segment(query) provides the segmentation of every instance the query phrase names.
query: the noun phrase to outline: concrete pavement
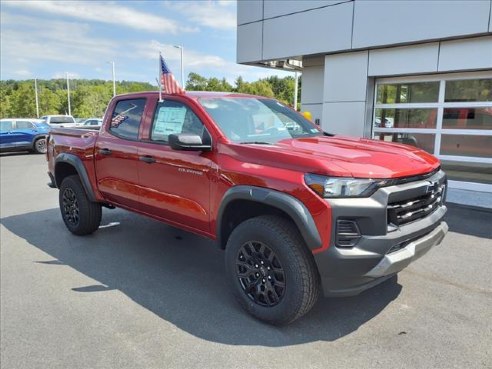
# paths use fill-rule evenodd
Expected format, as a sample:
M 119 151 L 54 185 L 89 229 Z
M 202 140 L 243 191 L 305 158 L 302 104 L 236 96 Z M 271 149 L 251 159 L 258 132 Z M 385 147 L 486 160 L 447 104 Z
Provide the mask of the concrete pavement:
M 122 210 L 104 210 L 101 229 L 91 236 L 75 237 L 65 229 L 57 207 L 58 192 L 47 187 L 46 162 L 41 155 L 6 155 L 0 157 L 1 202 L 0 213 L 0 279 L 1 369 L 58 368 L 374 368 L 380 369 L 409 368 L 489 368 L 492 361 L 492 273 L 492 213 L 450 204 L 447 219 L 450 230 L 443 243 L 389 281 L 356 297 L 336 299 L 321 299 L 310 313 L 290 326 L 278 328 L 260 323 L 242 311 L 229 292 L 224 277 L 223 253 L 210 241 Z

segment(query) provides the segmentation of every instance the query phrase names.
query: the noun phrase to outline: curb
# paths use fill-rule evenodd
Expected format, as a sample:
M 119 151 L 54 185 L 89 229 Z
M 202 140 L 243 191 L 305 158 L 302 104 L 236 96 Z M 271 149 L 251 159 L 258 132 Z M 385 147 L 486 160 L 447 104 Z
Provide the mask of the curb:
M 452 202 L 445 202 L 445 205 L 448 207 L 455 208 L 459 208 L 459 207 L 481 212 L 492 213 L 492 208 L 476 206 L 477 205 L 472 205 L 460 203 Z

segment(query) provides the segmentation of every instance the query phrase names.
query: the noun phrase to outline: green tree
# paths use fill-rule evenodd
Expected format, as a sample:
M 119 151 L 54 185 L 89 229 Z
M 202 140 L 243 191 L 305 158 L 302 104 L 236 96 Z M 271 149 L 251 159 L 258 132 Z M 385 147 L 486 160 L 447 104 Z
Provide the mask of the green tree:
M 56 114 L 60 114 L 61 100 L 60 95 L 56 93 L 45 87 L 40 87 L 42 88 L 38 88 L 38 96 L 40 116 Z
M 276 76 L 253 82 L 247 82 L 240 76 L 236 79 L 233 86 L 224 78 L 211 77 L 207 78 L 193 72 L 188 75 L 186 89 L 190 91 L 198 90 L 207 91 L 226 91 L 247 93 L 276 98 L 289 104 L 293 102 L 294 79 L 290 77 L 280 78 Z M 73 115 L 79 117 L 102 116 L 107 105 L 113 94 L 112 81 L 75 79 L 70 81 L 71 99 L 71 111 Z M 19 81 L 8 80 L 0 82 L 0 118 L 9 117 L 35 117 L 36 113 L 34 84 L 34 80 Z M 57 114 L 64 114 L 68 112 L 66 79 L 52 79 L 50 80 L 38 80 L 38 91 L 40 115 Z M 118 94 L 133 92 L 157 90 L 157 87 L 145 82 L 117 81 L 116 88 Z
M 186 84 L 186 90 L 191 91 L 205 91 L 207 87 L 207 79 L 204 77 L 196 73 L 191 72 L 193 73 L 189 73 L 188 78 Z
M 34 83 L 29 83 L 32 81 L 24 81 L 18 84 L 18 88 L 13 91 L 10 98 L 11 104 L 11 109 L 10 114 L 15 115 L 18 117 L 36 117 L 35 93 L 34 88 Z
M 243 89 L 243 87 L 245 83 L 242 77 L 240 75 L 235 81 L 235 91 L 237 92 Z
M 295 78 L 291 76 L 283 77 L 285 78 L 280 78 L 277 76 L 272 76 L 264 79 L 269 83 L 271 87 L 275 97 L 279 100 L 287 104 L 293 104 L 294 99 L 295 85 Z M 298 100 L 300 101 L 300 96 L 298 96 Z
M 250 94 L 268 97 L 276 97 L 269 83 L 265 80 L 260 80 L 251 83 L 245 82 L 242 83 L 240 89 L 238 87 L 237 92 Z
M 221 81 L 217 78 L 213 77 L 208 80 L 206 88 L 206 91 L 222 91 L 229 92 L 233 90 L 232 86 L 227 82 L 225 78 L 224 77 Z
M 2 81 L 0 81 L 0 117 L 10 117 L 11 105 L 11 89 Z
M 109 90 L 107 85 L 89 86 L 80 86 L 74 93 L 72 103 L 74 107 L 73 111 L 73 115 L 79 117 L 101 117 L 104 113 L 106 107 L 112 96 L 112 83 Z

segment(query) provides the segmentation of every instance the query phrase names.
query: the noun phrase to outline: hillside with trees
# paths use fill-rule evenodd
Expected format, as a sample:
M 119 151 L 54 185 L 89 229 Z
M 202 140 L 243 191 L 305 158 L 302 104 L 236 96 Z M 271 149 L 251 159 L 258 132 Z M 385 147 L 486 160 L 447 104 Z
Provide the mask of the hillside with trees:
M 239 76 L 232 86 L 225 78 L 219 79 L 214 77 L 206 78 L 196 73 L 189 73 L 186 85 L 186 91 L 220 91 L 245 93 L 277 98 L 287 104 L 292 105 L 294 98 L 294 77 L 281 78 L 274 76 L 252 82 L 246 82 Z M 70 81 L 70 103 L 72 115 L 76 117 L 101 117 L 104 113 L 106 107 L 113 94 L 113 86 L 112 81 L 76 79 Z M 35 87 L 34 80 L 8 80 L 0 82 L 0 118 L 15 117 L 36 117 Z M 51 80 L 37 80 L 38 91 L 39 111 L 40 116 L 51 114 L 68 114 L 67 88 L 65 79 L 53 79 Z M 154 91 L 158 88 L 148 83 L 140 82 L 121 81 L 116 83 L 117 94 L 142 91 Z
M 71 112 L 74 117 L 101 117 L 104 113 L 106 107 L 113 94 L 113 86 L 112 81 L 75 79 L 70 81 L 70 92 Z M 0 82 L 0 117 L 36 117 L 36 110 L 34 80 L 26 80 L 20 81 L 9 80 Z M 40 116 L 51 114 L 68 114 L 68 105 L 66 79 L 54 79 L 50 80 L 37 80 L 39 108 Z M 116 89 L 118 94 L 130 92 L 156 90 L 157 88 L 148 83 L 123 81 L 117 82 Z

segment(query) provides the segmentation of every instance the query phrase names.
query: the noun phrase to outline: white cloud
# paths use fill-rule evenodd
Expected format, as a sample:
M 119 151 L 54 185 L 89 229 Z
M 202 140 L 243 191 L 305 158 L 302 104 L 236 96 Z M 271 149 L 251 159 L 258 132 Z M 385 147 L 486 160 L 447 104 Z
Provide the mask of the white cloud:
M 23 69 L 19 70 L 17 70 L 13 72 L 13 73 L 21 78 L 27 78 L 32 76 L 32 74 L 29 70 Z
M 180 63 L 181 55 L 181 51 L 173 45 L 161 43 L 155 40 L 152 40 L 145 44 L 141 44 L 137 46 L 132 56 L 137 58 L 140 57 L 157 60 L 159 52 L 161 52 L 165 60 Z M 218 56 L 205 54 L 184 48 L 183 52 L 184 68 L 197 67 L 201 68 L 206 67 L 211 67 L 220 68 L 226 65 L 228 63 L 224 59 Z
M 202 53 L 192 50 L 188 50 L 184 48 L 184 63 L 185 75 L 193 72 L 219 78 L 225 78 L 232 84 L 238 76 L 242 76 L 245 81 L 252 81 L 274 75 L 282 77 L 294 74 L 292 73 L 265 68 L 242 65 L 228 61 L 218 56 Z M 161 43 L 155 40 L 153 40 L 148 43 L 139 45 L 135 50 L 132 56 L 136 58 L 143 58 L 157 61 L 159 52 L 161 52 L 167 63 L 176 66 L 171 68 L 176 76 L 179 76 L 180 54 L 180 50 L 176 48 L 171 44 L 167 44 Z
M 235 29 L 237 25 L 236 20 L 236 1 L 221 1 L 203 0 L 201 1 L 186 1 L 166 2 L 166 7 L 169 7 L 178 11 L 184 15 L 190 20 L 198 25 L 221 30 L 230 30 Z
M 92 65 L 101 63 L 100 59 L 109 57 L 115 53 L 114 42 L 100 37 L 96 39 L 89 37 L 90 26 L 86 24 L 60 21 L 39 22 L 40 19 L 3 13 L 2 18 L 2 64 L 7 62 L 12 65 L 19 64 L 23 65 L 47 60 L 55 62 L 72 63 Z M 17 27 L 20 23 L 23 27 Z
M 184 27 L 173 20 L 163 17 L 139 11 L 135 9 L 123 6 L 121 2 L 70 1 L 2 1 L 2 6 L 11 7 L 23 8 L 39 12 L 47 13 L 89 21 L 93 21 L 112 24 L 150 32 L 169 33 L 175 34 L 181 31 L 189 32 L 195 30 L 192 28 Z
M 27 78 L 45 73 L 44 79 L 54 74 L 61 78 L 65 78 L 65 71 L 71 71 L 86 78 L 111 78 L 111 67 L 105 62 L 113 60 L 116 62 L 116 79 L 148 81 L 153 83 L 157 72 L 158 54 L 160 50 L 176 76 L 180 76 L 180 50 L 174 47 L 170 38 L 165 42 L 138 38 L 142 35 L 132 38 L 132 30 L 128 30 L 125 37 L 119 39 L 111 38 L 111 32 L 105 33 L 98 32 L 87 22 L 77 22 L 62 16 L 47 20 L 40 15 L 30 16 L 15 14 L 12 8 L 7 13 L 2 6 L 8 2 L 2 1 L 1 24 L 1 74 L 7 76 Z M 211 52 L 202 52 L 191 46 L 187 46 L 184 39 L 184 64 L 185 76 L 192 72 L 208 77 L 226 78 L 231 84 L 240 75 L 248 82 L 272 75 L 286 76 L 291 74 L 270 69 L 239 65 Z M 213 2 L 216 9 L 223 7 L 230 10 L 230 2 L 221 3 Z M 199 45 L 201 50 L 206 50 L 208 45 Z M 18 71 L 29 71 L 31 75 L 23 74 Z M 66 6 L 71 6 L 72 2 L 63 2 Z M 202 2 L 206 8 L 209 3 Z M 223 16 L 216 15 L 217 20 Z M 161 35 L 153 35 L 156 39 Z

